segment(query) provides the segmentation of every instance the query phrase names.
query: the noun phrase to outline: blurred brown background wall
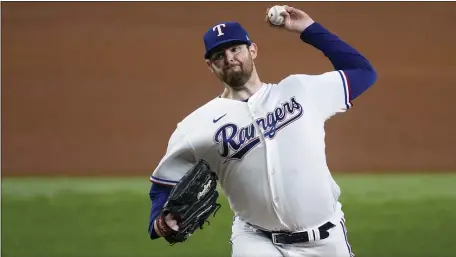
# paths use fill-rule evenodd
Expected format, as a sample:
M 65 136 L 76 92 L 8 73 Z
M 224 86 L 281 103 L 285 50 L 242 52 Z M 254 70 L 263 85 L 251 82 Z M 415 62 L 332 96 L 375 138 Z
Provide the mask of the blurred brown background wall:
M 204 65 L 202 35 L 214 23 L 226 20 L 237 20 L 245 26 L 260 49 L 257 65 L 263 81 L 275 82 L 292 73 L 320 73 L 332 68 L 330 62 L 318 51 L 300 41 L 297 35 L 271 29 L 263 23 L 266 8 L 273 3 L 142 3 L 98 2 L 62 3 L 2 2 L 2 35 L 2 175 L 51 175 L 72 173 L 82 175 L 114 174 L 148 176 L 164 153 L 170 135 L 179 121 L 192 111 L 221 92 L 221 87 Z M 348 113 L 334 117 L 327 124 L 327 148 L 329 165 L 336 172 L 405 171 L 456 171 L 456 49 L 456 3 L 330 3 L 300 2 L 287 4 L 304 9 L 315 19 L 366 55 L 377 69 L 379 78 L 375 86 L 354 102 L 355 107 Z

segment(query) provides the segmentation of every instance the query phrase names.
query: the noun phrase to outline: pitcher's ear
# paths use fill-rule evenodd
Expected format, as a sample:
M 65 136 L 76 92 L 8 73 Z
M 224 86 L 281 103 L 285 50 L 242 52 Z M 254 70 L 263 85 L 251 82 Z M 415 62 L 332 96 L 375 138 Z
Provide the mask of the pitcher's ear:
M 207 65 L 209 70 L 213 73 L 214 73 L 214 68 L 213 70 L 212 64 L 210 60 L 206 59 L 205 61 Z
M 251 45 L 249 47 L 249 51 L 253 59 L 255 59 L 257 57 L 258 53 L 258 47 L 255 43 L 251 43 Z

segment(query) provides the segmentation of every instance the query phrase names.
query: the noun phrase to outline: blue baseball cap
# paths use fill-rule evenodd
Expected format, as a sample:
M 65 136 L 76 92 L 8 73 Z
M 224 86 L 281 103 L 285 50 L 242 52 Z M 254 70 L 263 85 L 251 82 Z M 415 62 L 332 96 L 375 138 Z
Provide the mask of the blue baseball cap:
M 211 53 L 211 51 L 222 44 L 233 42 L 245 43 L 251 46 L 251 42 L 247 32 L 238 22 L 223 22 L 217 24 L 211 28 L 206 32 L 204 36 L 205 50 L 205 56 L 204 54 L 205 59 L 208 59 Z

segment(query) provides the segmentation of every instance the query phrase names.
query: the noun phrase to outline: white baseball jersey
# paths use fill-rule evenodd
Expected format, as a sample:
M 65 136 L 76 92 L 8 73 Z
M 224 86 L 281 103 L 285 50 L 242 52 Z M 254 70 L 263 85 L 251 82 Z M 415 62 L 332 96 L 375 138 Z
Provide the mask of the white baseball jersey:
M 172 135 L 165 155 L 151 176 L 151 182 L 173 185 L 201 158 L 206 160 L 218 176 L 220 185 L 230 204 L 231 208 L 236 215 L 252 224 L 267 230 L 302 231 L 321 224 L 332 218 L 340 208 L 338 201 L 340 189 L 333 179 L 327 166 L 325 152 L 325 133 L 324 124 L 327 119 L 339 112 L 343 112 L 350 108 L 348 85 L 344 73 L 340 71 L 333 71 L 316 75 L 290 75 L 277 84 L 264 84 L 247 102 L 223 98 L 215 98 L 192 113 L 180 122 Z

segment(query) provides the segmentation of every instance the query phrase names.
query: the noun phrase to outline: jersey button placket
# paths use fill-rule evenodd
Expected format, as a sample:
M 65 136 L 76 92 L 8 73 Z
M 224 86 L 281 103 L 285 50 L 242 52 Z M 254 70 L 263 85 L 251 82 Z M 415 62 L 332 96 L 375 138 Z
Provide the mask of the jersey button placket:
M 253 121 L 257 120 L 256 119 L 256 113 L 252 102 L 250 101 L 248 101 L 248 107 L 250 115 Z
M 275 143 L 273 140 L 265 138 L 266 149 L 268 158 L 268 169 L 270 185 L 271 194 L 273 198 L 273 202 L 276 210 L 277 211 L 278 204 L 279 198 L 277 195 L 276 188 L 275 189 L 276 183 L 276 178 L 275 174 L 276 174 L 274 165 L 275 165 L 274 157 L 275 157 L 273 153 L 274 153 Z
M 269 173 L 269 187 L 271 191 L 271 194 L 273 202 L 273 209 L 274 207 L 276 214 L 278 212 L 277 208 L 279 199 L 276 195 L 274 184 L 275 184 L 273 176 L 275 173 L 275 169 L 269 167 L 273 167 L 274 164 L 272 160 L 273 160 L 273 156 L 269 156 L 273 151 L 269 148 L 274 147 L 274 143 L 270 140 L 264 137 L 264 131 L 262 131 L 260 126 L 256 123 L 256 119 L 260 118 L 252 102 L 250 100 L 248 103 L 248 107 L 258 132 L 261 139 L 264 142 L 267 159 L 266 161 L 267 165 L 266 164 L 268 175 Z M 283 223 L 280 217 L 281 216 L 278 216 L 279 220 Z

